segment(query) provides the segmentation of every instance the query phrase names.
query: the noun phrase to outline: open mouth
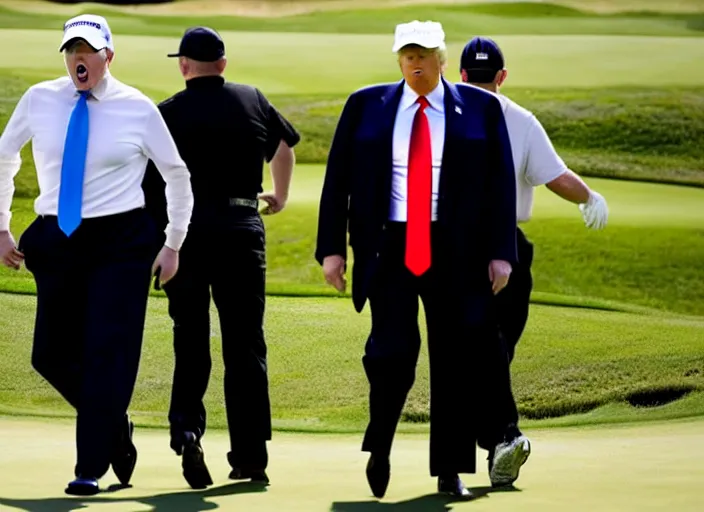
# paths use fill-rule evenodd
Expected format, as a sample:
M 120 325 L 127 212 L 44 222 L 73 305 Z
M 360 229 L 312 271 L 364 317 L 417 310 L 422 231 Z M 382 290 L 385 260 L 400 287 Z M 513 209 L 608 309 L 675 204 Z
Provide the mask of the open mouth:
M 83 83 L 87 82 L 88 78 L 88 71 L 84 64 L 79 64 L 76 68 L 76 75 L 79 82 Z
M 422 70 L 418 69 L 413 72 L 413 74 L 416 76 L 420 76 L 422 74 Z

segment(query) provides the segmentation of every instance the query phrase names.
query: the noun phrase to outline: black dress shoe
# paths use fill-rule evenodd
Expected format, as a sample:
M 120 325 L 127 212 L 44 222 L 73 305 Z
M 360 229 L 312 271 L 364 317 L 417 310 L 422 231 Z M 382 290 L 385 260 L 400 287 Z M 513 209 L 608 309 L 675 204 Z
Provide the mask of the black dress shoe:
M 202 489 L 214 484 L 204 459 L 204 452 L 194 433 L 190 432 L 185 432 L 183 436 L 183 444 L 181 449 L 182 455 L 182 461 L 183 475 L 188 484 L 194 489 Z
M 390 480 L 390 463 L 388 457 L 378 457 L 372 454 L 369 459 L 366 470 L 366 474 L 369 485 L 374 496 L 381 499 L 385 494 Z
M 134 429 L 134 425 L 127 415 L 126 415 L 118 433 L 118 438 L 113 453 L 111 463 L 113 471 L 120 482 L 123 486 L 127 486 L 133 474 L 137 459 L 137 450 L 132 440 Z
M 265 485 L 269 485 L 270 481 L 267 474 L 264 470 L 247 470 L 239 468 L 233 468 L 229 475 L 229 479 L 234 480 L 249 480 L 253 483 L 261 484 Z
M 473 497 L 472 493 L 467 489 L 461 480 L 457 475 L 451 475 L 438 478 L 438 492 L 446 494 L 463 499 L 472 499 Z
M 65 494 L 80 496 L 89 496 L 94 495 L 100 492 L 97 479 L 91 478 L 78 477 L 73 481 L 68 484 L 65 490 Z

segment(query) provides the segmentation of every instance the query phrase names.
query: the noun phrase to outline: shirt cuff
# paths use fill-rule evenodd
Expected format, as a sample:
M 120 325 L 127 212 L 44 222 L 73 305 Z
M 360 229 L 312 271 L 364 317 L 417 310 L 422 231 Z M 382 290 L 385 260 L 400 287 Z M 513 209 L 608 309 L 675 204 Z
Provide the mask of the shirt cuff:
M 167 227 L 166 232 L 166 240 L 164 245 L 175 251 L 179 251 L 187 235 L 187 231 L 178 230 Z
M 0 213 L 0 232 L 3 231 L 9 231 L 10 229 L 10 222 L 12 214 L 10 212 L 6 213 Z

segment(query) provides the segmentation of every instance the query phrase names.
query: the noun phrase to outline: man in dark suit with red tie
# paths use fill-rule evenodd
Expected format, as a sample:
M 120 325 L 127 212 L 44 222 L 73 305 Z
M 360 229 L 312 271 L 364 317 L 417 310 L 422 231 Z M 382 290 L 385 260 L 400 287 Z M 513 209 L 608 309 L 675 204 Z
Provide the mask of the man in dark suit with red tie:
M 507 356 L 496 330 L 491 298 L 506 285 L 516 256 L 516 202 L 514 169 L 507 130 L 499 101 L 494 95 L 473 86 L 451 84 L 441 77 L 447 60 L 443 31 L 439 22 L 414 22 L 397 25 L 393 49 L 398 55 L 403 81 L 364 88 L 352 94 L 343 109 L 330 150 L 320 204 L 316 259 L 323 267 L 326 280 L 341 292 L 346 288 L 347 231 L 354 258 L 352 295 L 356 311 L 361 312 L 368 297 L 373 321 L 362 360 L 370 386 L 370 419 L 361 449 L 371 453 L 366 474 L 374 496 L 383 497 L 389 484 L 391 443 L 408 393 L 413 384 L 421 340 L 418 324 L 418 296 L 423 300 L 427 324 L 431 388 L 430 474 L 438 478 L 438 491 L 466 499 L 471 497 L 458 474 L 476 472 L 476 438 L 492 438 L 498 446 L 513 434 L 501 402 L 512 398 Z M 483 391 L 471 406 L 461 397 L 470 389 Z

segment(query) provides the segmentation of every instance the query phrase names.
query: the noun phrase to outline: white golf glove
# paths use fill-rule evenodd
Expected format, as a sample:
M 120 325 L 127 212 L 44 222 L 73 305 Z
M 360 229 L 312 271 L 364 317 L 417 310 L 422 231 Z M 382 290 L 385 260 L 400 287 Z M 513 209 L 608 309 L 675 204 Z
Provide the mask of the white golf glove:
M 608 209 L 607 204 L 603 196 L 594 191 L 590 191 L 590 195 L 588 201 L 579 205 L 586 227 L 592 229 L 601 229 L 606 225 L 608 217 Z

